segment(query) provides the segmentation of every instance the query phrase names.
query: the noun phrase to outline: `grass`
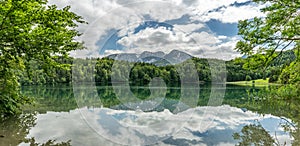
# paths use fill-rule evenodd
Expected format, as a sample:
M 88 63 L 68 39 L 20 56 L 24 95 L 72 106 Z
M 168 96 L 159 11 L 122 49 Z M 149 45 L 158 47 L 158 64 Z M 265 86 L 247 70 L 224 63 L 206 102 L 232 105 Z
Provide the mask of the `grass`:
M 252 80 L 250 81 L 241 81 L 231 82 L 227 82 L 227 84 L 239 85 L 244 86 L 253 86 L 251 85 L 259 86 L 263 86 L 276 85 L 280 85 L 276 83 L 269 83 L 269 78 L 266 79 L 265 80 L 263 79 Z M 253 82 L 253 80 L 254 81 L 254 85 Z

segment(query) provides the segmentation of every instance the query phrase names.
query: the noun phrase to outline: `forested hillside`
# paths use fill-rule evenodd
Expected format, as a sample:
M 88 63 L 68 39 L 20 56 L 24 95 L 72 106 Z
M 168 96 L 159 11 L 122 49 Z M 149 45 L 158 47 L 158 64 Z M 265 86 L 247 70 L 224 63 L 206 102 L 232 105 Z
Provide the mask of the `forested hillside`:
M 56 61 L 60 63 L 69 64 L 69 67 L 59 68 L 53 68 L 47 72 L 43 72 L 43 67 L 38 65 L 36 62 L 31 62 L 31 64 L 27 71 L 23 73 L 19 80 L 22 85 L 47 84 L 64 83 L 89 81 L 95 81 L 96 83 L 101 85 L 110 84 L 112 73 L 112 68 L 116 60 L 108 58 L 81 59 L 67 58 L 69 59 L 61 58 L 56 58 Z M 278 79 L 282 69 L 290 64 L 295 58 L 295 54 L 291 51 L 284 52 L 270 64 L 267 68 L 254 70 L 247 67 L 250 61 L 257 58 L 255 55 L 247 58 L 237 58 L 230 61 L 226 61 L 227 80 L 228 82 L 250 80 L 266 78 L 270 78 L 270 82 L 276 82 Z M 153 77 L 161 77 L 169 85 L 180 85 L 180 78 L 178 73 L 176 70 L 176 66 L 184 65 L 190 60 L 185 61 L 185 62 L 173 65 L 159 66 L 150 63 L 136 62 L 130 62 L 133 66 L 130 73 L 130 83 L 133 85 L 147 85 Z M 202 59 L 194 57 L 189 59 L 192 60 L 197 70 L 200 83 L 201 82 L 211 82 L 211 71 L 209 62 L 217 62 L 212 65 L 217 65 L 220 60 L 214 59 Z M 95 73 L 91 80 L 86 79 L 91 77 L 89 75 L 92 70 Z M 72 70 L 77 73 L 81 76 L 74 76 L 72 80 Z M 122 77 L 122 72 L 114 72 L 118 74 L 123 80 L 127 77 Z M 72 63 L 76 60 L 76 67 L 72 67 Z M 118 65 L 127 62 L 125 61 L 119 61 Z

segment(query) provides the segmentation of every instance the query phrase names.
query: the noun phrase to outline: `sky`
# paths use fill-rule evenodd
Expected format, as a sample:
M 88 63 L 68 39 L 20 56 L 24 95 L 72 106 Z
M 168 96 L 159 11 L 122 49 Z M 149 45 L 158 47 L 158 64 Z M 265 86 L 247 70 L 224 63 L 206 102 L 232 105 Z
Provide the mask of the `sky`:
M 73 12 L 83 17 L 89 24 L 80 24 L 78 29 L 83 35 L 75 39 L 84 42 L 88 49 L 71 52 L 72 56 L 81 58 L 92 57 L 101 57 L 117 53 L 141 53 L 144 51 L 149 51 L 153 52 L 160 51 L 167 53 L 175 49 L 185 52 L 196 57 L 215 58 L 228 60 L 242 55 L 234 50 L 235 44 L 240 38 L 237 34 L 237 24 L 239 20 L 250 19 L 256 17 L 265 17 L 259 10 L 265 5 L 258 5 L 248 0 L 150 0 L 144 0 L 140 1 L 132 0 L 49 0 L 49 5 L 54 4 L 61 8 L 70 5 Z

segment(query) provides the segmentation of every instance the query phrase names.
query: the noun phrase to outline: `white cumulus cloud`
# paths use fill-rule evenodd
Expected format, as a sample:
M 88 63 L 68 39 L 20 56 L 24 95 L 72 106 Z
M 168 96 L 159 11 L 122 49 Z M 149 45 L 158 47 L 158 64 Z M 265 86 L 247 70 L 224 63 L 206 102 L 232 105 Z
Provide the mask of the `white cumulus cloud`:
M 237 3 L 244 3 L 249 0 L 174 0 L 153 0 L 149 1 L 121 0 L 49 0 L 49 4 L 56 4 L 60 8 L 70 5 L 72 11 L 84 17 L 84 19 L 90 24 L 80 25 L 79 26 L 78 30 L 84 34 L 78 39 L 84 41 L 87 48 L 89 49 L 90 53 L 79 51 L 72 52 L 72 55 L 76 57 L 83 57 L 87 55 L 86 57 L 96 57 L 100 56 L 98 52 L 110 38 L 113 34 L 110 33 L 117 33 L 118 36 L 123 37 L 118 42 L 127 47 L 131 48 L 131 51 L 139 51 L 143 49 L 149 49 L 149 47 L 143 48 L 141 47 L 150 46 L 154 46 L 151 48 L 161 49 L 168 51 L 171 49 L 179 49 L 175 47 L 180 45 L 181 50 L 190 50 L 190 53 L 198 53 L 197 49 L 205 49 L 207 53 L 211 48 L 215 50 L 217 49 L 213 43 L 226 42 L 224 36 L 219 37 L 209 33 L 208 35 L 203 31 L 196 31 L 205 27 L 200 22 L 205 22 L 213 19 L 217 19 L 224 23 L 236 23 L 241 19 L 246 19 L 264 15 L 258 10 L 263 6 L 257 6 L 253 4 L 248 4 L 236 6 Z M 189 19 L 188 22 L 181 23 L 173 22 L 172 24 L 177 31 L 164 30 L 162 27 L 154 28 L 147 28 L 136 34 L 131 34 L 134 30 L 134 29 L 145 21 L 167 22 L 181 18 L 188 15 Z M 227 45 L 227 50 L 234 50 Z M 102 52 L 115 52 L 106 50 Z M 197 46 L 193 45 L 196 40 Z M 117 32 L 111 30 L 121 30 Z M 116 50 L 116 48 L 111 48 L 112 50 Z M 196 56 L 200 54 L 191 54 Z M 222 59 L 229 59 L 228 57 Z

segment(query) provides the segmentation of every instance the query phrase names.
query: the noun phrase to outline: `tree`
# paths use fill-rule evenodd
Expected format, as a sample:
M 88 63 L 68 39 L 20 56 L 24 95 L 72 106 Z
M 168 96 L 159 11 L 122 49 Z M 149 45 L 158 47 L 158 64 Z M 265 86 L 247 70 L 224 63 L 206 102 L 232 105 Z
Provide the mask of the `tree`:
M 264 54 L 256 57 L 261 61 L 253 66 L 259 67 L 264 66 L 264 68 L 268 67 L 276 58 L 282 54 L 282 52 L 288 49 L 292 49 L 299 52 L 300 44 L 300 14 L 299 10 L 300 6 L 300 1 L 280 0 L 254 0 L 257 4 L 269 3 L 266 7 L 261 9 L 262 12 L 266 14 L 266 17 L 262 17 L 260 18 L 256 17 L 253 19 L 239 21 L 238 28 L 240 29 L 238 34 L 242 36 L 242 40 L 237 43 L 236 48 L 239 51 L 244 54 L 250 55 L 257 54 Z M 299 54 L 297 60 L 292 64 L 299 64 Z
M 242 134 L 236 133 L 233 134 L 233 138 L 236 140 L 242 140 L 236 145 L 238 146 L 251 145 L 260 146 L 264 145 L 267 146 L 271 146 L 278 143 L 275 143 L 275 141 L 263 127 L 259 124 L 251 124 L 243 127 L 241 131 Z
M 68 58 L 68 52 L 72 50 L 84 48 L 83 47 L 82 43 L 76 41 L 73 39 L 81 34 L 75 29 L 78 23 L 85 23 L 81 17 L 70 11 L 70 7 L 68 6 L 62 9 L 58 9 L 55 5 L 47 6 L 47 0 L 1 0 L 0 3 L 0 114 L 3 115 L 13 114 L 20 111 L 20 106 L 31 101 L 20 94 L 18 76 L 26 70 L 30 74 L 30 68 L 29 64 L 32 60 L 38 63 L 47 74 L 51 74 L 51 73 L 55 67 L 63 68 L 67 68 L 70 66 L 56 62 L 54 58 L 61 57 Z

